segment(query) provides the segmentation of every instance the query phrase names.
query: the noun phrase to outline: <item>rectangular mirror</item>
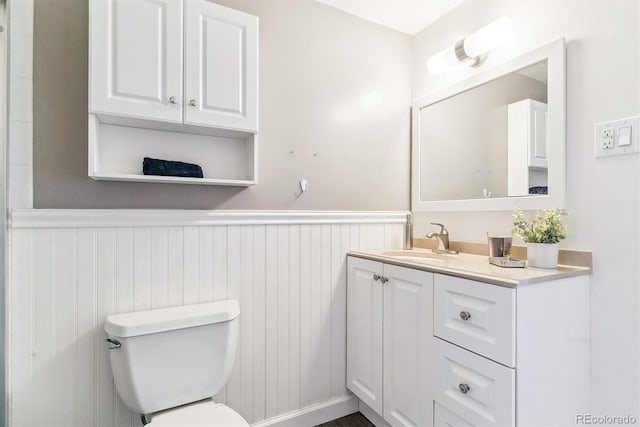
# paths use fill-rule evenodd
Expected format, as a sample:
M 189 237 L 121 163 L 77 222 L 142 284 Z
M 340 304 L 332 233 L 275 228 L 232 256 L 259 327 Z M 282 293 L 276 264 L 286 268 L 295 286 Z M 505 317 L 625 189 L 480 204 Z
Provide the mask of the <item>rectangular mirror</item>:
M 564 40 L 559 40 L 476 76 L 442 92 L 425 98 L 413 106 L 412 165 L 412 209 L 418 211 L 494 210 L 529 209 L 564 206 L 565 188 L 565 55 Z

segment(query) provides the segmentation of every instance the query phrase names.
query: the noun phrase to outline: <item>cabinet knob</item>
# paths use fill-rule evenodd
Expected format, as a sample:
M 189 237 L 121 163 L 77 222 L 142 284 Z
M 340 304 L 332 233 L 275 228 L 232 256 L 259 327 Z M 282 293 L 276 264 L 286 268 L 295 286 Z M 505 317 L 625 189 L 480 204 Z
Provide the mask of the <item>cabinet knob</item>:
M 176 102 L 176 98 L 175 96 L 171 96 L 169 99 L 169 103 L 174 104 L 176 104 L 177 100 Z
M 380 281 L 384 284 L 388 282 L 388 278 L 384 277 L 382 277 L 381 276 Z
M 468 384 L 460 383 L 458 387 L 461 393 L 466 394 L 470 389 L 469 385 Z
M 469 312 L 465 311 L 461 311 L 459 315 L 460 317 L 463 321 L 467 321 L 471 316 L 471 314 Z
M 192 99 L 189 101 L 189 105 L 194 107 L 197 106 L 196 100 L 194 99 Z
M 376 281 L 380 280 L 381 278 L 381 276 L 377 274 L 374 274 L 373 276 L 373 280 Z

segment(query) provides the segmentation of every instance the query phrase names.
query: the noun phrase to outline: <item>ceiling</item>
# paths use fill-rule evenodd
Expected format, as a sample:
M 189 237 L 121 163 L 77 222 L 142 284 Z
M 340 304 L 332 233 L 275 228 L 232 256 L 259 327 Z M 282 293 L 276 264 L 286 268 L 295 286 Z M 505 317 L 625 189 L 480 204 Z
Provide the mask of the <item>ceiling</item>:
M 315 0 L 321 3 L 328 5 L 364 19 L 413 36 L 442 16 L 463 2 L 463 0 Z

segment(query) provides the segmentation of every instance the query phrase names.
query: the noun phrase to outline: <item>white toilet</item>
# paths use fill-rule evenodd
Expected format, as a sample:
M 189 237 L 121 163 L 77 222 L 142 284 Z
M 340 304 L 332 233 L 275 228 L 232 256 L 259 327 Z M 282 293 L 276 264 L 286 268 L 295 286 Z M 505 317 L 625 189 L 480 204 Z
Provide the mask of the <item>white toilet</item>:
M 108 317 L 105 324 L 110 350 L 111 366 L 117 390 L 123 402 L 133 411 L 141 414 L 144 423 L 150 426 L 250 426 L 241 416 L 225 405 L 216 403 L 211 399 L 226 383 L 230 375 L 234 361 L 238 335 L 239 305 L 237 299 L 217 302 L 113 315 Z

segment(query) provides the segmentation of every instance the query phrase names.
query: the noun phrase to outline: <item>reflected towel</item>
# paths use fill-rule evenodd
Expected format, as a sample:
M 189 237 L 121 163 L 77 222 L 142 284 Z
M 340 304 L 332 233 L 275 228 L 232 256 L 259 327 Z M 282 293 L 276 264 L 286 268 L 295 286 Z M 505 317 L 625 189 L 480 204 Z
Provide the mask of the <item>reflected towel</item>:
M 173 161 L 157 159 L 145 157 L 143 160 L 143 174 L 146 175 L 174 176 L 179 177 L 184 177 L 203 178 L 203 173 L 202 169 L 199 165 L 177 161 Z
M 535 186 L 529 188 L 529 194 L 548 194 L 548 187 L 546 186 Z

